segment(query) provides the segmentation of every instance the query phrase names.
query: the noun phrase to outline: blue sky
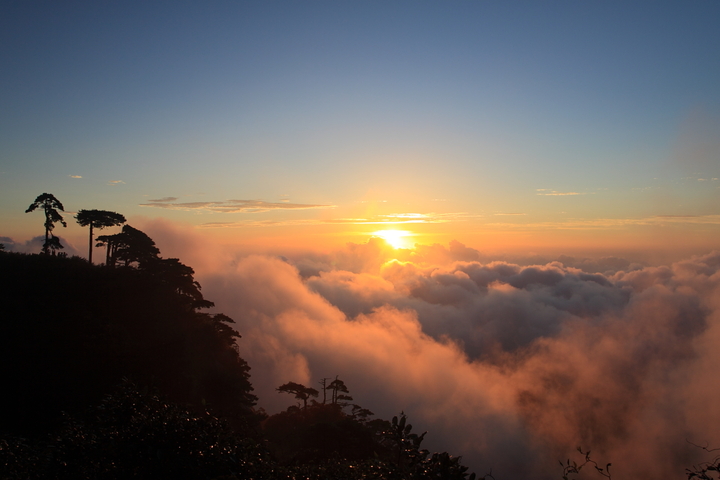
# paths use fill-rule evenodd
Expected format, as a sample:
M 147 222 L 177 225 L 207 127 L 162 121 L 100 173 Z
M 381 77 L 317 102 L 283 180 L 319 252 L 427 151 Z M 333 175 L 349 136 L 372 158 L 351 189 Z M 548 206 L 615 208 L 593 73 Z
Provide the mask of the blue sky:
M 102 208 L 193 223 L 307 222 L 296 229 L 306 232 L 312 222 L 369 217 L 361 206 L 373 202 L 375 214 L 464 214 L 464 223 L 443 226 L 459 232 L 490 228 L 496 214 L 524 213 L 511 219 L 514 223 L 591 222 L 600 219 L 644 219 L 664 215 L 700 215 L 714 226 L 720 173 L 720 28 L 720 4 L 711 2 L 50 2 L 7 1 L 0 8 L 0 227 L 14 236 L 22 236 L 33 221 L 22 213 L 36 195 L 49 190 L 71 209 Z M 202 208 L 162 209 L 138 206 L 167 196 L 178 198 L 170 203 L 217 202 L 238 199 L 280 204 L 327 205 L 333 208 L 274 208 L 261 212 L 212 213 Z

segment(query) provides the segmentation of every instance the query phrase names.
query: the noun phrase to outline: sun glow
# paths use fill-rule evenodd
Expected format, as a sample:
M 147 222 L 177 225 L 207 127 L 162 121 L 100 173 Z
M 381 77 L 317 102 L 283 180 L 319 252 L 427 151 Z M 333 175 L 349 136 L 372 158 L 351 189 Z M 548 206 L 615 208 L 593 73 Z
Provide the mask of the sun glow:
M 389 245 L 396 249 L 401 248 L 410 248 L 410 242 L 404 238 L 414 235 L 411 232 L 403 230 L 380 230 L 372 233 L 373 236 L 379 237 L 386 241 Z

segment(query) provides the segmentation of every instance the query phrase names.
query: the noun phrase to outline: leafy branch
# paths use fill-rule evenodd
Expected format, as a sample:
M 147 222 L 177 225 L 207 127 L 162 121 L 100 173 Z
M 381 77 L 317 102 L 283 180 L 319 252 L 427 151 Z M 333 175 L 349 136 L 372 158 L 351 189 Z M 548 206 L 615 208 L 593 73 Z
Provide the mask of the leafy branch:
M 720 476 L 720 455 L 716 455 L 712 461 L 704 462 L 686 469 L 686 472 L 688 480 L 695 478 L 702 480 L 717 480 Z M 720 448 L 709 449 L 709 445 L 703 446 L 698 445 L 686 440 L 690 444 L 709 453 L 715 452 L 720 450 Z
M 563 468 L 563 480 L 571 480 L 570 475 L 577 475 L 585 466 L 590 465 L 601 475 L 609 479 L 612 478 L 610 470 L 611 463 L 606 464 L 605 468 L 600 467 L 599 464 L 590 458 L 591 451 L 583 452 L 581 447 L 577 447 L 578 452 L 582 455 L 584 455 L 584 461 L 579 464 L 576 462 L 568 459 L 566 463 L 559 461 L 560 464 Z

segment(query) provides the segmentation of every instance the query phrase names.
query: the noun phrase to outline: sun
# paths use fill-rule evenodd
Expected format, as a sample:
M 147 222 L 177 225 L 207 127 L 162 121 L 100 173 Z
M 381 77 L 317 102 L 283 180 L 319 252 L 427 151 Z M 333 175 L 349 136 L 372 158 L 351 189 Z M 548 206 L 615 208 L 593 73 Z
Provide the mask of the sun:
M 403 230 L 380 230 L 372 233 L 373 236 L 379 237 L 386 241 L 389 245 L 396 249 L 403 248 L 409 248 L 409 243 L 403 238 L 408 237 L 413 235 L 411 232 Z

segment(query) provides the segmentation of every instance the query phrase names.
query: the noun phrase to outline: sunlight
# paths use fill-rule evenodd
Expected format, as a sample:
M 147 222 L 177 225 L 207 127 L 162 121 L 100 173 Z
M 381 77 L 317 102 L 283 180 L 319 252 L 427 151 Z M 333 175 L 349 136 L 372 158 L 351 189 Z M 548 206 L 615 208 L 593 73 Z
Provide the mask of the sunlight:
M 401 248 L 410 248 L 411 246 L 410 242 L 404 238 L 414 235 L 410 232 L 405 230 L 380 230 L 372 233 L 373 236 L 379 237 L 383 239 L 391 246 L 396 249 Z

